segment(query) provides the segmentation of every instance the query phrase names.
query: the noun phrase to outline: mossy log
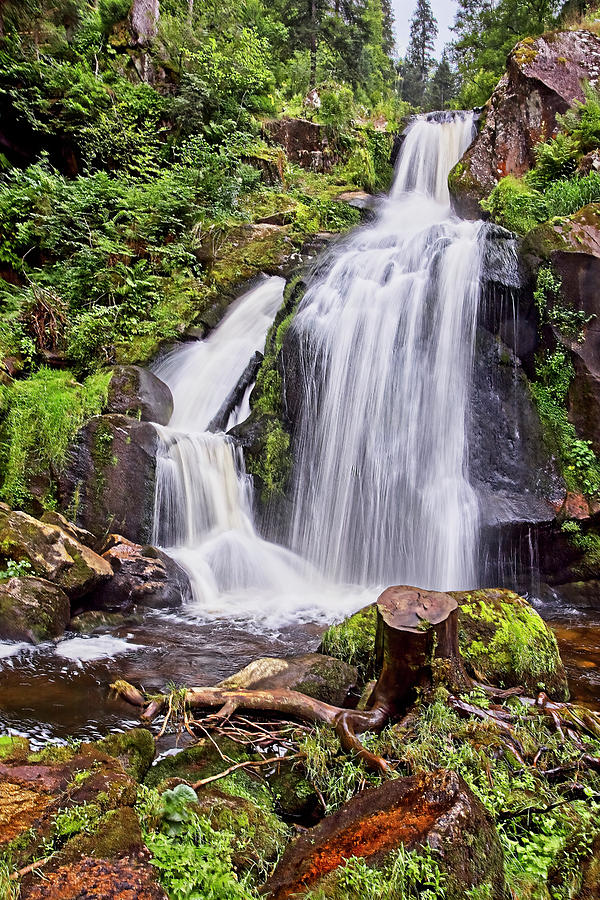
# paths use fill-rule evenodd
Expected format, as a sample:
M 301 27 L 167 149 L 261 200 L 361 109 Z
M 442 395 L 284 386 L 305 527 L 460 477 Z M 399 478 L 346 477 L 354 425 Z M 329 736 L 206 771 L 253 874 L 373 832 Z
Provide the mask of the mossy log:
M 227 689 L 220 687 L 196 687 L 184 691 L 183 701 L 191 708 L 218 708 L 216 718 L 227 719 L 239 709 L 274 712 L 315 722 L 323 722 L 334 728 L 344 749 L 357 755 L 370 768 L 385 774 L 390 773 L 390 766 L 383 758 L 367 750 L 356 736 L 367 731 L 379 732 L 390 719 L 404 714 L 414 700 L 417 690 L 426 688 L 434 682 L 436 666 L 449 674 L 453 685 L 467 686 L 470 682 L 462 666 L 458 644 L 458 603 L 447 594 L 400 586 L 387 589 L 378 599 L 377 657 L 381 673 L 365 710 L 344 709 L 288 689 L 261 690 Z M 155 697 L 147 703 L 141 693 L 127 682 L 119 681 L 112 686 L 123 699 L 143 709 L 142 720 L 149 721 L 162 712 L 168 704 L 167 695 Z

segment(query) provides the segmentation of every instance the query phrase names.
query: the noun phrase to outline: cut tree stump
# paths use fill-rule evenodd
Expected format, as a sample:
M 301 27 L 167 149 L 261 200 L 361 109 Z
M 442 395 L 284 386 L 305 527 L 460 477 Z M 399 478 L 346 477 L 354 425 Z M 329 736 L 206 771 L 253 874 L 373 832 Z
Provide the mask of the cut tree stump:
M 376 665 L 380 674 L 366 708 L 386 706 L 390 716 L 403 714 L 415 698 L 416 692 L 430 687 L 437 678 L 445 681 L 454 689 L 468 689 L 472 683 L 464 668 L 460 654 L 458 636 L 458 602 L 447 593 L 429 591 L 408 586 L 388 587 L 377 600 Z
M 440 679 L 454 690 L 469 689 L 473 683 L 465 671 L 460 656 L 458 641 L 458 603 L 450 595 L 407 586 L 389 587 L 377 600 L 378 621 L 376 642 L 377 662 L 380 674 L 365 710 L 354 710 L 337 707 L 285 688 L 268 690 L 230 689 L 223 687 L 199 687 L 186 690 L 183 698 L 187 706 L 194 708 L 220 708 L 211 718 L 218 720 L 227 719 L 239 709 L 274 712 L 315 722 L 324 722 L 334 728 L 344 749 L 355 753 L 371 769 L 388 774 L 392 769 L 382 757 L 366 749 L 357 738 L 357 734 L 381 731 L 389 720 L 405 714 L 419 691 L 427 690 Z M 147 722 L 166 709 L 168 718 L 173 710 L 168 695 L 154 697 L 148 703 L 136 688 L 122 680 L 111 685 L 122 698 L 136 706 L 145 708 L 141 718 Z

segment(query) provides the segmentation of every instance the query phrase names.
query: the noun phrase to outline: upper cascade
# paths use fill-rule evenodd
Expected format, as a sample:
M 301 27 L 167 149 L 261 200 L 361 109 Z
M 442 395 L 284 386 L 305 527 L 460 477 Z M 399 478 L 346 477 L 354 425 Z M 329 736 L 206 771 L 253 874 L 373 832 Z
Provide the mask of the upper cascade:
M 391 198 L 397 198 L 405 192 L 418 192 L 432 198 L 441 204 L 449 204 L 448 175 L 450 171 L 472 141 L 474 130 L 474 113 L 470 111 L 461 111 L 456 113 L 432 114 L 417 117 L 409 127 L 403 144 L 391 193 Z

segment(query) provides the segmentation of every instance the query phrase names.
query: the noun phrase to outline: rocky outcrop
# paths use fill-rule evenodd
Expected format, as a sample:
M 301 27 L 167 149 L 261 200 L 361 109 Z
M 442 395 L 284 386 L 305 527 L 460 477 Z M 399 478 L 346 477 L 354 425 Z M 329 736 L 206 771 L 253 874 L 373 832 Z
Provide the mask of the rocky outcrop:
M 519 176 L 529 170 L 535 162 L 534 147 L 541 140 L 547 140 L 557 132 L 556 116 L 566 111 L 575 101 L 584 99 L 582 84 L 584 80 L 595 81 L 600 74 L 600 38 L 588 31 L 563 31 L 526 39 L 517 44 L 508 59 L 507 70 L 485 108 L 479 134 L 450 175 L 450 187 L 456 212 L 466 218 L 481 218 L 479 202 L 486 197 L 501 178 L 509 174 Z
M 169 387 L 148 369 L 132 365 L 115 366 L 109 385 L 106 412 L 120 414 L 144 421 L 167 425 L 173 411 L 173 398 Z
M 101 538 L 112 532 L 118 532 L 130 540 L 140 543 L 146 542 L 151 535 L 154 503 L 154 486 L 158 435 L 152 424 L 122 415 L 115 414 L 94 417 L 78 433 L 70 448 L 68 464 L 58 479 L 58 492 L 61 508 L 75 523 Z
M 283 146 L 289 160 L 298 164 L 303 168 L 321 172 L 326 172 L 330 171 L 337 159 L 330 147 L 325 126 L 300 118 L 285 118 L 267 122 L 264 127 L 266 133 L 270 139 Z
M 127 612 L 137 605 L 156 608 L 176 608 L 191 599 L 191 589 L 189 579 L 184 570 L 171 558 L 161 551 L 151 546 L 140 546 L 118 535 L 111 535 L 106 549 L 101 556 L 110 566 L 114 574 L 110 581 L 100 587 L 86 598 L 85 603 L 99 610 Z
M 570 421 L 574 424 L 579 436 L 592 441 L 596 452 L 600 454 L 600 295 L 598 291 L 600 280 L 600 204 L 594 203 L 583 208 L 570 217 L 552 220 L 539 226 L 527 235 L 523 249 L 537 260 L 551 261 L 553 271 L 562 281 L 560 304 L 581 318 L 583 339 L 579 341 L 565 335 L 554 327 L 554 339 L 565 347 L 572 360 L 575 372 L 569 391 L 568 411 Z
M 130 16 L 131 28 L 134 39 L 140 45 L 150 43 L 157 34 L 160 11 L 159 4 L 159 0 L 133 0 Z
M 47 580 L 30 576 L 12 578 L 0 585 L 0 640 L 21 641 L 36 643 L 61 636 L 69 623 L 70 613 L 70 602 L 67 594 L 56 585 Z
M 247 689 L 268 690 L 285 689 L 294 690 L 336 706 L 344 706 L 351 690 L 356 686 L 358 674 L 356 668 L 338 659 L 317 653 L 312 653 L 301 656 L 286 658 L 262 658 L 255 660 L 239 672 L 219 684 L 229 689 Z
M 14 511 L 0 503 L 0 555 L 7 559 L 29 562 L 35 574 L 57 585 L 71 598 L 81 597 L 112 576 L 112 570 L 109 564 L 91 549 L 78 541 L 71 533 L 58 526 L 41 522 L 22 512 Z
M 341 899 L 346 894 L 336 888 L 336 872 L 351 856 L 362 857 L 370 866 L 383 867 L 390 853 L 401 846 L 411 850 L 427 844 L 437 852 L 440 865 L 449 878 L 444 890 L 448 900 L 459 900 L 467 889 L 489 882 L 491 886 L 490 900 L 501 900 L 504 896 L 503 852 L 491 817 L 463 780 L 454 772 L 439 770 L 424 775 L 393 779 L 380 787 L 363 791 L 345 804 L 343 808 L 300 836 L 289 845 L 264 889 L 273 900 L 302 896 L 316 886 L 326 887 L 325 896 Z

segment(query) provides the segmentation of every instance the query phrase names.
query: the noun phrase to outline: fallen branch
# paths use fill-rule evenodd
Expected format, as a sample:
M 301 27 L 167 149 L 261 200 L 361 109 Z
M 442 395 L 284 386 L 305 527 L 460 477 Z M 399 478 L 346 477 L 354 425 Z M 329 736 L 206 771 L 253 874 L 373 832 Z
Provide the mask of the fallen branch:
M 27 874 L 44 865 L 50 861 L 50 856 L 42 859 L 37 860 L 23 868 L 9 875 L 9 880 L 14 881 L 18 880 Z

